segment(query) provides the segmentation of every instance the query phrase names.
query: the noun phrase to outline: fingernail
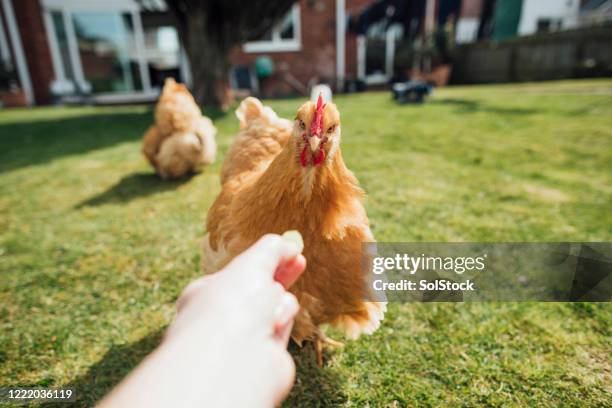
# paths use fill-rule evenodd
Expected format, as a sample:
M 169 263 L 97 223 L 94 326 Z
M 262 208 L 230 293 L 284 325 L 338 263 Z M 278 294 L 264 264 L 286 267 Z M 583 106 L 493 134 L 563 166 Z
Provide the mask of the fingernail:
M 299 231 L 295 230 L 290 230 L 288 231 L 287 231 L 281 236 L 283 240 L 294 245 L 296 249 L 296 254 L 298 254 L 302 252 L 304 247 L 303 239 Z

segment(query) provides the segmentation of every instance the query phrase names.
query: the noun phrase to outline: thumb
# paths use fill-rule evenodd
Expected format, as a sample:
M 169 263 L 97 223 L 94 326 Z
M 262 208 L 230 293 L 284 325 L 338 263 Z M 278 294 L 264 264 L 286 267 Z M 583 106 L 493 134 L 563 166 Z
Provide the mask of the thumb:
M 260 275 L 256 278 L 266 279 L 270 279 L 274 278 L 278 268 L 282 266 L 279 276 L 281 280 L 291 283 L 301 271 L 299 269 L 302 264 L 305 266 L 305 261 L 298 261 L 287 268 L 287 264 L 300 254 L 300 249 L 295 243 L 288 241 L 282 239 L 280 235 L 274 234 L 266 234 L 248 249 L 234 259 L 228 266 L 240 273 L 248 273 L 250 277 L 254 277 L 253 274 Z

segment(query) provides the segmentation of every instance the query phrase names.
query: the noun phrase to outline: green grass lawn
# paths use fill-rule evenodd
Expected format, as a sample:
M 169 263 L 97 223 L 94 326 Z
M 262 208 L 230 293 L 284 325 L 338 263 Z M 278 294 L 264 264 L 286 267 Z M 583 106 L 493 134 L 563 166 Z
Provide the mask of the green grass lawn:
M 166 183 L 155 177 L 140 153 L 140 137 L 152 119 L 151 107 L 44 108 L 0 111 L 0 386 L 75 386 L 81 406 L 90 406 L 123 377 L 157 342 L 173 314 L 173 304 L 184 285 L 199 275 L 200 244 L 206 212 L 219 190 L 218 174 L 224 154 L 239 126 L 233 114 L 212 114 L 219 131 L 219 162 L 190 179 Z M 343 155 L 368 194 L 367 209 L 378 241 L 612 241 L 612 80 L 602 80 L 441 89 L 423 106 L 397 106 L 385 92 L 336 97 L 342 117 Z M 473 303 L 469 304 L 393 304 L 378 332 L 328 354 L 325 368 L 315 367 L 312 350 L 295 351 L 299 376 L 286 406 L 530 406 L 612 406 L 612 304 Z M 302 99 L 268 101 L 282 116 L 293 117 Z

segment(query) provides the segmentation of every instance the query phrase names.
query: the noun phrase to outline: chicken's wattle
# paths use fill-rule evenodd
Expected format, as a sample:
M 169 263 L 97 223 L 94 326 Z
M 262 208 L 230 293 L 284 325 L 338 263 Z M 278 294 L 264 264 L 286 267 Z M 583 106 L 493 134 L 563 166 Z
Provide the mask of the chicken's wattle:
M 320 164 L 324 161 L 326 156 L 325 151 L 321 148 L 320 148 L 316 156 L 315 156 L 313 161 L 315 166 Z
M 310 147 L 308 143 L 305 143 L 300 155 L 300 162 L 303 167 L 307 167 L 310 161 L 311 156 L 312 158 L 312 162 L 314 166 L 320 165 L 325 161 L 326 157 L 326 153 L 324 149 L 324 145 L 327 141 L 327 138 L 323 138 L 319 145 L 319 150 L 315 153 L 309 154 L 309 149 Z M 304 135 L 304 140 L 307 141 L 307 139 Z

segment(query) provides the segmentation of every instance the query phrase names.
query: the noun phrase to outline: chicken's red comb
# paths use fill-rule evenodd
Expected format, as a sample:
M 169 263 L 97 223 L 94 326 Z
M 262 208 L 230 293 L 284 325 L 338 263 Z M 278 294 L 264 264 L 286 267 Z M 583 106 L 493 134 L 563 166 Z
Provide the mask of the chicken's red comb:
M 323 102 L 322 93 L 320 93 L 317 102 L 315 114 L 311 126 L 311 136 L 321 136 L 322 130 L 323 112 L 326 106 Z

